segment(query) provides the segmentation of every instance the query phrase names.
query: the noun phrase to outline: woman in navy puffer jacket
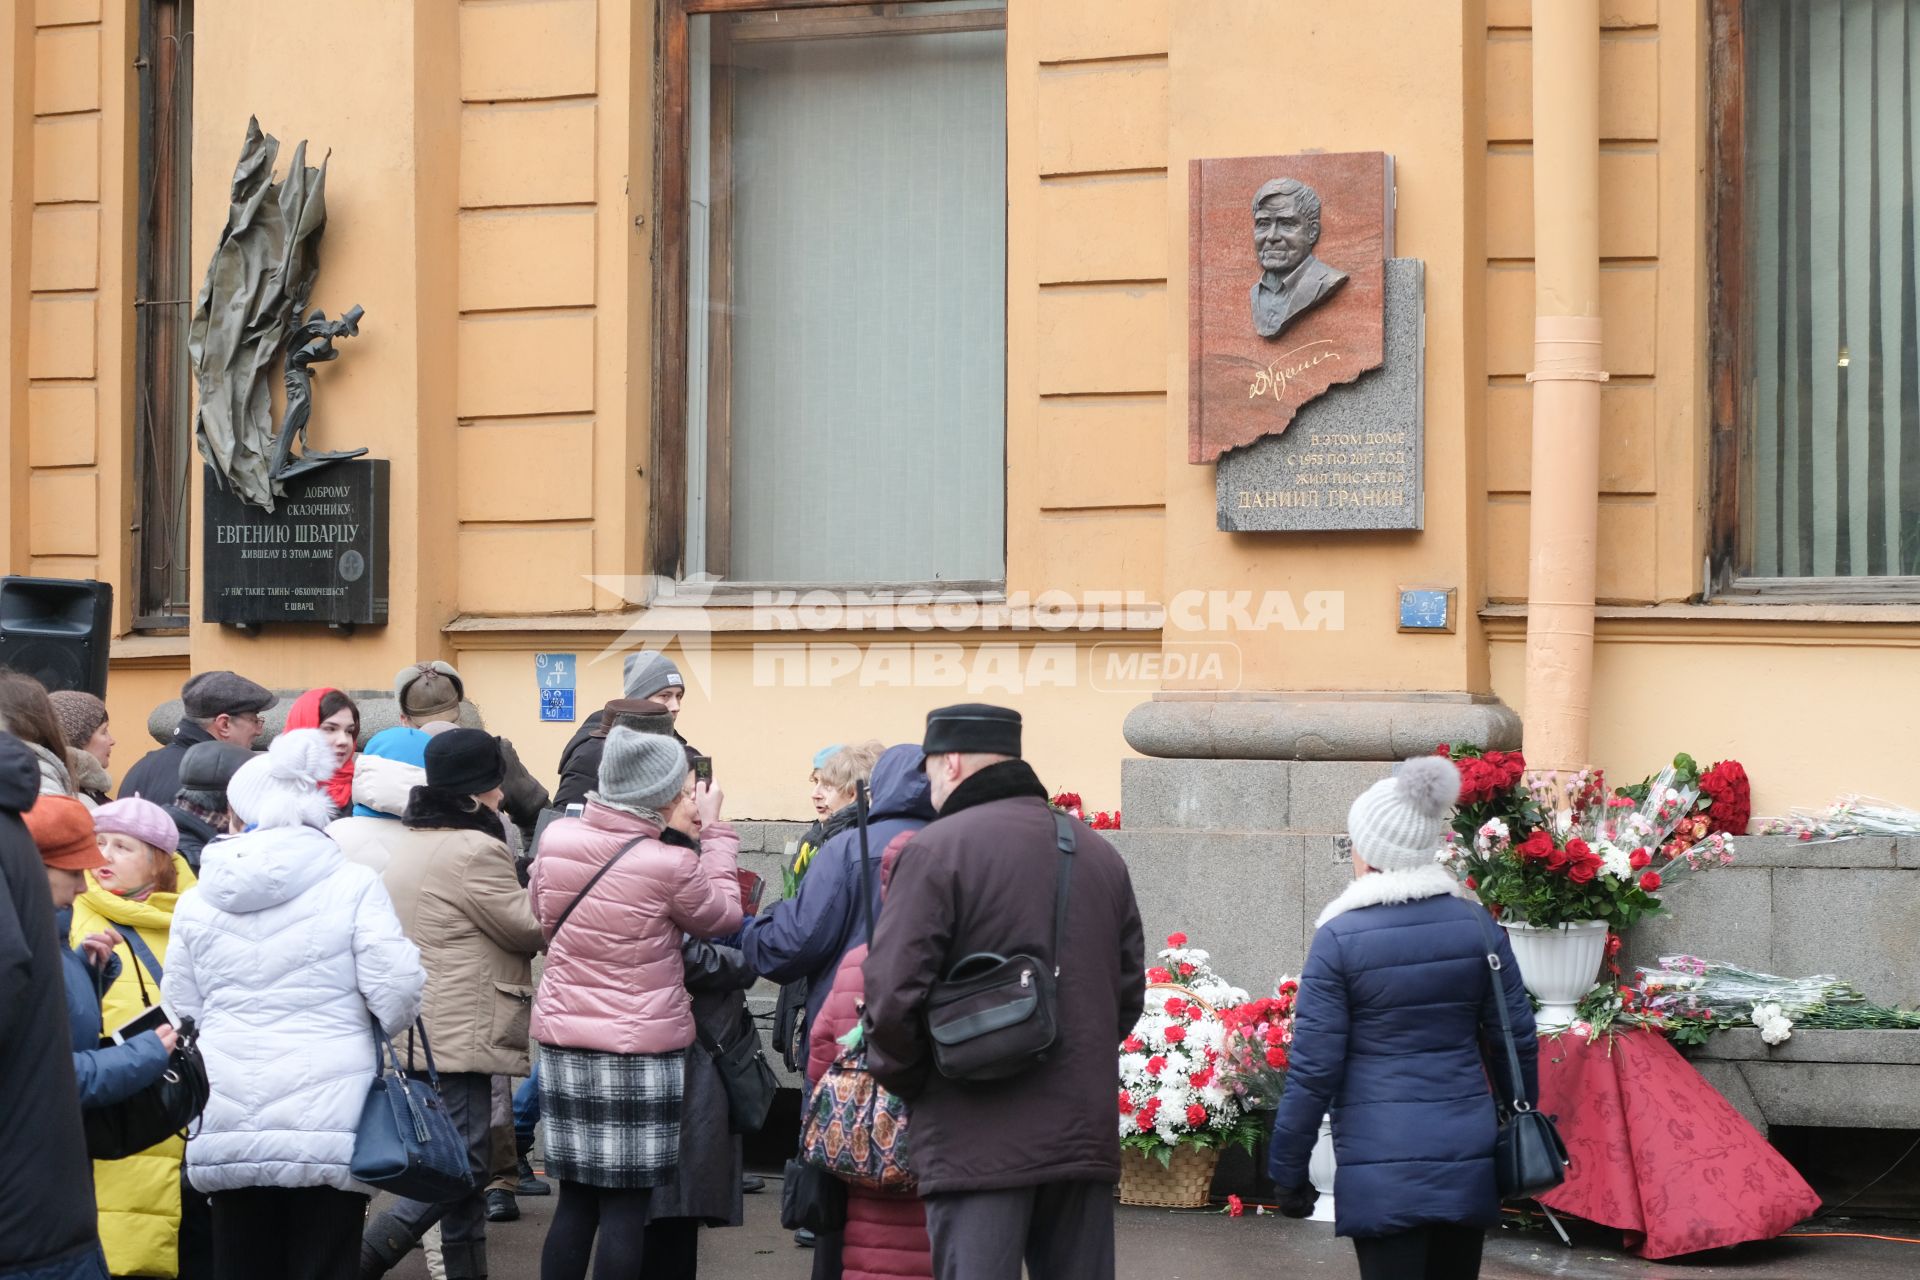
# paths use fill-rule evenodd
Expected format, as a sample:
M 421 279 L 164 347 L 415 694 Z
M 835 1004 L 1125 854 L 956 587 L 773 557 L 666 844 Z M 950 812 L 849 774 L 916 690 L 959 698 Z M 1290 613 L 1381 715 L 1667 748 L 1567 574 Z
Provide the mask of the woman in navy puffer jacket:
M 1529 1102 L 1537 1102 L 1537 1048 L 1532 1010 L 1507 940 L 1436 859 L 1459 787 L 1457 769 L 1442 757 L 1410 761 L 1355 801 L 1348 818 L 1357 880 L 1322 912 L 1300 984 L 1288 1079 L 1273 1133 L 1269 1166 L 1286 1214 L 1305 1217 L 1316 1198 L 1305 1172 L 1323 1114 L 1331 1112 L 1336 1158 L 1336 1233 L 1353 1238 L 1363 1280 L 1471 1280 L 1478 1275 L 1484 1229 L 1498 1221 L 1499 1205 L 1492 1158 L 1496 1129 L 1495 1105 L 1485 1063 L 1492 1061 L 1501 1093 L 1511 1098 L 1496 999 L 1506 999 Z M 1489 933 L 1502 963 L 1497 986 L 1486 959 Z

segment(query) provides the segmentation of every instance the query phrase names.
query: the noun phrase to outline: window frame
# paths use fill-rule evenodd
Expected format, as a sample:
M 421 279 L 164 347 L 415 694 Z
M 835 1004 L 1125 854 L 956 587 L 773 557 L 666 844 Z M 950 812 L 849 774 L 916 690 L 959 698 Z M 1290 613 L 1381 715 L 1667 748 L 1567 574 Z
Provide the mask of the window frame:
M 1920 603 L 1920 576 L 1759 577 L 1748 574 L 1742 560 L 1742 523 L 1752 501 L 1747 493 L 1752 429 L 1750 395 L 1752 316 L 1746 288 L 1745 163 L 1746 83 L 1745 0 L 1708 0 L 1708 165 L 1705 248 L 1708 262 L 1709 531 L 1705 597 L 1739 597 L 1776 602 Z
M 140 632 L 181 632 L 191 624 L 193 538 L 191 534 L 190 487 L 194 465 L 191 366 L 187 348 L 188 319 L 194 298 L 191 253 L 193 50 L 196 15 L 194 0 L 140 0 L 138 5 L 137 204 L 131 213 L 135 257 L 134 338 L 130 544 L 133 630 Z M 161 545 L 170 530 L 156 509 L 170 506 L 159 494 L 173 458 L 156 459 L 149 414 L 176 416 L 166 440 L 169 453 L 185 449 L 185 464 L 171 508 L 173 549 Z M 169 589 L 163 585 L 174 573 L 182 574 L 184 596 L 167 612 Z M 172 131 L 174 145 L 164 172 L 159 165 L 163 129 Z M 157 259 L 158 238 L 170 241 L 176 258 L 170 265 Z M 177 321 L 169 333 L 161 333 L 163 316 Z M 159 115 L 163 92 L 170 112 L 164 120 Z M 159 55 L 169 40 L 174 46 L 168 59 Z M 177 550 L 184 564 L 171 565 L 172 550 Z
M 654 231 L 650 430 L 645 558 L 647 573 L 670 582 L 684 581 L 688 530 L 688 433 L 686 424 L 689 395 L 686 359 L 690 338 L 690 201 L 692 181 L 691 18 L 784 10 L 816 10 L 837 29 L 822 34 L 855 35 L 863 17 L 898 31 L 906 10 L 936 0 L 661 0 L 657 12 L 654 119 Z M 721 567 L 716 587 L 730 594 L 792 587 L 964 590 L 988 597 L 1004 590 L 1004 577 L 980 582 L 944 580 L 865 582 L 851 580 L 804 584 L 739 580 L 726 576 L 730 523 L 730 422 L 726 416 L 731 372 L 731 343 L 724 339 L 708 348 L 709 435 L 707 442 L 709 489 L 706 518 L 710 573 L 716 546 Z M 730 277 L 729 236 L 715 230 L 709 242 L 709 291 Z M 729 227 L 730 212 L 715 203 L 714 227 Z M 996 30 L 1005 26 L 1006 10 L 992 11 Z M 712 414 L 717 405 L 722 414 L 716 433 Z M 831 10 L 876 10 L 835 16 Z

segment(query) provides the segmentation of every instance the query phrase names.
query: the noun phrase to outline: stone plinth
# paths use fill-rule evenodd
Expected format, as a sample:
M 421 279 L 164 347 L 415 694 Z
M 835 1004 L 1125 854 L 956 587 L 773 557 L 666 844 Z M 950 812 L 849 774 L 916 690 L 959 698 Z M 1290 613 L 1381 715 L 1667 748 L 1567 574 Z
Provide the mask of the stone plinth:
M 1661 897 L 1672 914 L 1637 926 L 1628 937 L 1627 953 L 1635 965 L 1652 967 L 1661 955 L 1688 954 L 1788 977 L 1829 974 L 1850 980 L 1877 1003 L 1920 1008 L 1920 839 L 1874 838 L 1808 845 L 1789 837 L 1737 837 L 1734 865 L 1674 880 Z

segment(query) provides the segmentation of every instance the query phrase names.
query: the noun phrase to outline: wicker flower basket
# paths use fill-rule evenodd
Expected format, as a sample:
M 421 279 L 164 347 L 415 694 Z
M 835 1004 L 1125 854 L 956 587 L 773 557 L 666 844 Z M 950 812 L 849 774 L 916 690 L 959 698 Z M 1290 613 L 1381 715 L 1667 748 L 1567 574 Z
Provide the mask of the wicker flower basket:
M 1208 1204 L 1211 1185 L 1219 1157 L 1219 1151 L 1182 1145 L 1174 1149 L 1169 1164 L 1163 1167 L 1157 1158 L 1134 1150 L 1123 1150 L 1120 1201 L 1128 1205 L 1179 1208 L 1201 1208 Z

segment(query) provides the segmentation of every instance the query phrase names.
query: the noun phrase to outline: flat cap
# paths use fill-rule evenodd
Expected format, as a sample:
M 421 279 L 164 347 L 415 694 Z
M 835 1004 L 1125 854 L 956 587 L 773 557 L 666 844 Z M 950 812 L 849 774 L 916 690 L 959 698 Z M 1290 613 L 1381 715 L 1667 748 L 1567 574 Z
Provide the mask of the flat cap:
M 958 704 L 929 712 L 922 748 L 928 757 L 945 753 L 991 754 L 1018 758 L 1021 753 L 1022 718 L 1016 710 L 985 704 Z
M 456 669 L 445 661 L 435 660 L 410 665 L 397 674 L 394 682 L 395 696 L 404 715 L 422 717 L 443 715 L 457 710 L 464 696 L 464 683 Z
M 224 793 L 235 772 L 256 754 L 233 743 L 210 741 L 194 744 L 182 757 L 178 775 L 180 788 L 188 790 Z
M 276 699 L 272 691 L 232 671 L 216 670 L 193 676 L 182 687 L 182 699 L 185 713 L 190 719 L 207 720 L 222 714 L 256 714 L 270 707 Z

